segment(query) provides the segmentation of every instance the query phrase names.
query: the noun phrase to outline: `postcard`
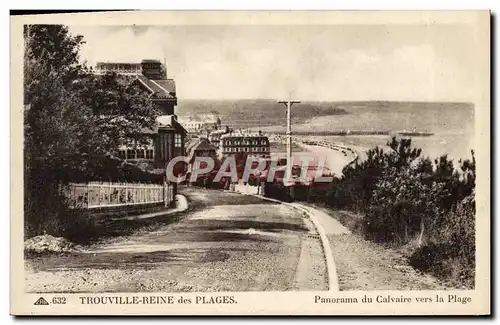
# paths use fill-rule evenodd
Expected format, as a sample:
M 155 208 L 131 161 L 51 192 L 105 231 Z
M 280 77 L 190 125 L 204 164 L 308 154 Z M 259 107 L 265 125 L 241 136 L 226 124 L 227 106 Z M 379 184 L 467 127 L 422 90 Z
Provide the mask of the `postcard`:
M 11 315 L 490 315 L 490 12 L 484 11 L 137 11 L 11 16 Z

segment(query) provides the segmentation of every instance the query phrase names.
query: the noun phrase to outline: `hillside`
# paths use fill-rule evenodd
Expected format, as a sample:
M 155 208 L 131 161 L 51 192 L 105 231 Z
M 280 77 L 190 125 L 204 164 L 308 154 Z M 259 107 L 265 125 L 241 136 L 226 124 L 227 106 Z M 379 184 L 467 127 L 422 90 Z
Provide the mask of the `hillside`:
M 314 117 L 329 116 L 338 116 L 343 120 L 354 118 L 359 119 L 360 114 L 385 115 L 390 116 L 394 113 L 408 115 L 418 115 L 433 116 L 440 116 L 446 112 L 471 115 L 474 111 L 473 104 L 467 103 L 439 102 L 403 102 L 381 101 L 304 101 L 299 104 L 294 105 L 292 109 L 292 120 L 293 124 L 303 123 Z M 212 112 L 218 113 L 223 123 L 235 127 L 269 126 L 286 125 L 286 111 L 284 106 L 271 99 L 216 100 L 179 99 L 179 103 L 176 109 L 177 115 L 186 116 Z M 368 120 L 373 120 L 373 115 Z
M 221 118 L 223 123 L 233 126 L 245 127 L 255 125 L 259 125 L 263 126 L 268 125 L 283 124 L 286 120 L 286 111 L 284 106 L 273 100 L 263 99 L 247 99 L 243 100 L 180 100 L 176 111 L 178 116 L 184 116 L 195 115 L 201 113 L 217 112 Z M 344 108 L 331 102 L 304 102 L 293 107 L 293 122 L 302 122 L 314 116 L 339 115 L 349 114 L 349 112 Z

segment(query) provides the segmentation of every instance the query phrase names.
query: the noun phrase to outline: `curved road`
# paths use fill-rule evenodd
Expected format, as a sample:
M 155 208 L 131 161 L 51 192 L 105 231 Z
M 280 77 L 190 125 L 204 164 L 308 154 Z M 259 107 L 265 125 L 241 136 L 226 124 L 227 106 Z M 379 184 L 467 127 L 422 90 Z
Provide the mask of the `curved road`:
M 282 204 L 268 202 L 255 197 L 212 190 L 185 188 L 180 191 L 189 201 L 189 209 L 175 217 L 171 215 L 127 222 L 127 229 L 136 228 L 132 234 L 109 238 L 82 251 L 63 256 L 46 257 L 31 259 L 26 262 L 27 270 L 26 276 L 27 290 L 31 292 L 99 292 L 142 291 L 182 292 L 191 291 L 250 291 L 327 290 L 326 269 L 320 244 L 310 221 L 299 212 Z M 117 223 L 110 228 L 121 228 Z

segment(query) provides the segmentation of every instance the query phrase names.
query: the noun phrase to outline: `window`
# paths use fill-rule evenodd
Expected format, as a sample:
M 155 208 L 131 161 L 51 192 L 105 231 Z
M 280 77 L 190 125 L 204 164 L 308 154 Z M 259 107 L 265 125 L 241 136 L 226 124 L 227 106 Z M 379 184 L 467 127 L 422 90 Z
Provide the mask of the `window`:
M 136 154 L 135 150 L 128 149 L 127 151 L 127 155 L 126 159 L 130 160 L 131 159 L 135 159 L 135 152 Z
M 138 159 L 144 159 L 145 157 L 145 150 L 140 149 L 136 151 L 137 160 Z
M 119 150 L 118 154 L 119 158 L 124 159 L 126 159 L 126 150 Z
M 245 153 L 246 151 L 247 153 L 249 148 L 245 147 L 244 149 Z
M 150 149 L 146 150 L 146 159 L 154 159 L 154 150 Z
M 181 148 L 182 146 L 182 139 L 180 134 L 175 134 L 175 139 L 174 146 L 177 148 Z

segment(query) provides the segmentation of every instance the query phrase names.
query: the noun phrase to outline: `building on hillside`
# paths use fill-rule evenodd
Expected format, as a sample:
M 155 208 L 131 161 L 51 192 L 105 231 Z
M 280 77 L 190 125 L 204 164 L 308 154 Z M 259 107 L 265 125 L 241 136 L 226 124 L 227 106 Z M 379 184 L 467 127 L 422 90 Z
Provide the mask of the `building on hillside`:
M 218 153 L 221 158 L 239 153 L 243 153 L 250 157 L 270 157 L 270 143 L 268 137 L 259 132 L 258 134 L 246 133 L 232 133 L 222 135 L 220 138 L 219 151 Z
M 129 63 L 107 62 L 97 62 L 97 63 L 93 72 L 96 74 L 101 75 L 113 72 L 122 75 L 129 75 L 134 76 L 142 74 L 142 63 Z
M 191 116 L 179 116 L 179 121 L 183 127 L 187 130 L 188 133 L 191 133 L 196 134 L 201 132 L 204 125 L 204 122 L 199 119 L 196 118 Z
M 227 126 L 223 129 L 213 131 L 210 133 L 209 134 L 208 138 L 210 142 L 214 147 L 218 149 L 220 146 L 220 141 L 221 137 L 225 134 L 228 134 L 233 131 Z
M 138 84 L 151 98 L 161 115 L 174 115 L 174 109 L 177 103 L 175 80 L 167 78 L 166 67 L 158 60 L 142 60 L 142 63 L 128 63 L 106 62 L 98 62 L 93 72 L 97 74 L 115 73 L 120 75 L 135 76 L 134 82 Z
M 204 121 L 204 127 L 205 131 L 212 132 L 210 131 L 218 130 L 220 127 L 222 122 L 218 113 L 208 113 L 204 114 L 198 114 L 198 117 Z
M 184 155 L 184 144 L 187 132 L 182 125 L 178 122 L 175 113 L 175 107 L 177 104 L 175 81 L 167 78 L 167 73 L 166 66 L 162 64 L 159 60 L 143 60 L 139 63 L 129 63 L 101 62 L 97 63 L 94 73 L 98 74 L 115 73 L 120 75 L 135 76 L 132 82 L 136 84 L 143 90 L 145 95 L 150 97 L 158 112 L 156 125 L 153 129 L 143 130 L 142 137 L 138 140 L 124 139 L 119 148 L 119 155 L 122 159 L 140 164 L 147 169 L 165 169 L 168 162 L 175 156 Z
M 221 120 L 217 114 L 213 113 L 206 114 L 198 114 L 190 116 L 179 116 L 179 121 L 183 126 L 189 133 L 195 133 L 199 134 L 202 133 L 204 134 L 219 129 L 221 124 Z

